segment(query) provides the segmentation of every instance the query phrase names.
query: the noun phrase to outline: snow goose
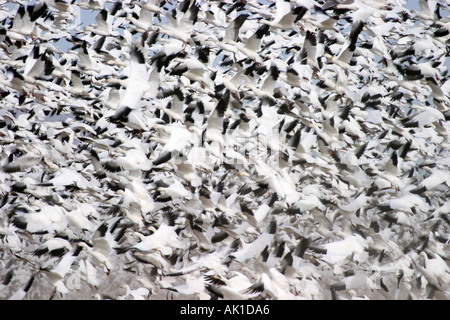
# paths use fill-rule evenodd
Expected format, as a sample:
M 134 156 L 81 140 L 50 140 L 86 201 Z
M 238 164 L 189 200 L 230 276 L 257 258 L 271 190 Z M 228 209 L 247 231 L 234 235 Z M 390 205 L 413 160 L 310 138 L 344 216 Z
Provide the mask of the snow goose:
M 184 155 L 178 159 L 175 166 L 176 170 L 175 169 L 175 174 L 185 180 L 190 186 L 195 188 L 201 186 L 203 182 L 201 177 L 197 171 L 198 170 L 194 163 L 188 158 Z M 202 164 L 202 168 L 207 167 L 207 164 Z
M 209 272 L 203 276 L 204 280 L 207 284 L 206 288 L 210 295 L 219 297 L 225 300 L 245 300 L 257 297 L 260 293 L 255 283 L 252 283 L 250 279 L 240 271 L 232 271 L 231 274 L 226 277 L 217 274 L 213 274 Z
M 48 240 L 43 243 L 37 248 L 33 250 L 33 255 L 37 256 L 41 256 L 48 253 L 52 256 L 57 257 L 62 257 L 68 251 L 72 249 L 72 244 L 71 246 L 70 242 L 65 239 L 61 238 L 49 238 Z
M 71 1 L 69 0 L 44 0 L 45 3 L 50 7 L 60 12 L 61 13 L 65 13 L 70 12 L 73 8 L 70 7 Z
M 41 267 L 40 272 L 46 275 L 48 279 L 54 287 L 54 291 L 52 297 L 57 293 L 65 294 L 69 292 L 69 290 L 63 281 L 72 268 L 72 266 L 77 259 L 79 255 L 83 248 L 80 246 L 74 246 L 71 250 L 64 254 L 64 255 L 53 267 L 45 265 L 46 266 Z
M 242 62 L 238 62 L 232 67 L 234 68 L 221 72 L 221 70 L 218 71 L 214 81 L 217 87 L 221 86 L 225 86 L 232 94 L 236 96 L 240 90 L 241 87 L 244 83 L 249 81 L 246 75 L 245 76 L 246 70 L 244 67 Z
M 192 193 L 186 189 L 186 188 L 181 182 L 176 179 L 173 179 L 173 181 L 169 186 L 165 187 L 158 187 L 157 190 L 160 191 L 163 196 L 168 196 L 174 201 L 181 198 L 184 199 L 192 199 Z
M 31 233 L 40 234 L 45 234 L 49 233 L 52 234 L 65 231 L 67 227 L 67 220 L 65 216 L 65 211 L 62 207 L 53 205 L 40 205 L 37 212 L 31 212 L 26 208 L 24 207 L 19 210 L 19 208 L 15 211 L 11 218 L 12 223 L 19 228 L 24 229 Z
M 270 25 L 271 27 L 283 30 L 293 30 L 297 31 L 298 29 L 296 22 L 302 18 L 305 14 L 313 5 L 313 1 L 306 1 L 301 4 L 296 3 L 294 6 L 291 2 L 286 0 L 276 0 L 275 4 L 276 8 L 275 13 L 271 21 L 264 20 L 264 19 L 259 22 Z
M 435 104 L 440 110 L 444 111 L 448 110 L 446 106 L 449 102 L 449 94 L 448 90 L 444 89 L 445 84 L 441 86 L 438 82 L 437 82 L 435 77 L 426 77 L 426 81 L 431 90 L 431 93 L 434 99 Z
M 319 69 L 319 67 L 317 57 L 317 37 L 312 31 L 308 30 L 307 29 L 306 33 L 301 51 L 300 50 L 298 59 L 301 65 L 308 65 L 317 70 Z
M 164 6 L 164 2 L 166 1 L 160 0 L 149 0 L 144 2 L 138 1 L 133 0 L 132 2 L 131 0 L 131 4 L 136 5 L 149 11 L 157 14 L 162 13 L 162 7 Z
M 438 29 L 434 32 L 434 36 L 438 38 L 442 37 L 446 37 L 450 32 L 450 22 L 440 22 L 436 21 L 436 27 L 438 27 Z
M 429 205 L 426 201 L 416 194 L 407 193 L 396 198 L 393 198 L 386 202 L 382 202 L 377 207 L 383 211 L 400 210 L 406 210 L 414 208 L 416 210 L 420 210 L 426 212 L 430 209 Z
M 96 1 L 88 0 L 81 0 L 80 2 L 76 2 L 76 5 L 85 10 L 102 10 L 106 1 L 104 0 L 94 0 Z
M 299 200 L 301 194 L 296 190 L 295 185 L 290 179 L 286 179 L 283 173 L 278 172 L 277 168 L 273 168 L 267 163 L 262 159 L 257 159 L 253 160 L 256 166 L 256 172 L 258 175 L 258 180 L 266 184 L 268 184 L 272 191 L 276 193 L 280 199 L 284 200 L 286 203 L 291 204 Z
M 23 76 L 25 80 L 30 83 L 35 83 L 36 78 L 38 77 L 41 79 L 46 79 L 46 77 L 50 75 L 54 67 L 53 68 L 52 62 L 49 56 L 48 50 L 45 50 L 42 54 L 40 51 L 40 47 L 35 45 L 30 53 L 31 55 L 27 59 L 23 71 Z
M 217 157 L 220 158 L 222 153 L 222 149 L 225 145 L 225 140 L 223 135 L 224 127 L 224 116 L 227 109 L 230 97 L 230 91 L 227 90 L 224 95 L 221 96 L 215 108 L 211 112 L 211 113 L 207 119 L 207 124 L 205 129 L 203 133 L 202 142 L 210 144 L 208 150 Z
M 278 81 L 280 74 L 279 68 L 275 64 L 269 68 L 269 71 L 266 76 L 262 79 L 260 83 L 257 83 L 254 78 L 253 81 L 246 83 L 241 87 L 246 90 L 252 94 L 255 95 L 263 100 L 263 102 L 270 103 L 273 105 L 276 104 L 275 90 L 280 84 Z
M 258 255 L 259 256 L 266 246 L 270 246 L 274 238 L 276 232 L 277 226 L 276 220 L 272 220 L 267 228 L 265 232 L 264 232 L 255 240 L 250 243 L 243 243 L 241 249 L 231 254 L 232 258 L 240 262 L 244 263 L 248 260 Z
M 127 176 L 126 180 L 122 178 L 120 181 L 124 184 L 125 188 L 123 203 L 124 206 L 129 205 L 136 203 L 143 214 L 146 214 L 152 211 L 155 208 L 152 198 L 147 189 L 143 177 L 134 178 L 129 179 Z
M 293 148 L 287 150 L 291 155 L 292 159 L 294 163 L 298 161 L 305 161 L 309 163 L 315 163 L 315 158 L 311 154 L 311 149 L 316 141 L 317 137 L 313 130 L 303 131 L 299 129 L 292 137 L 289 141 L 289 145 Z
M 118 37 L 119 35 L 118 31 L 113 31 L 112 22 L 112 17 L 109 12 L 105 9 L 102 9 L 95 18 L 96 22 L 95 26 L 87 26 L 83 29 L 85 33 L 90 32 L 102 36 L 114 37 Z
M 67 168 L 62 168 L 57 172 L 55 173 L 53 177 L 46 181 L 39 184 L 41 186 L 51 186 L 57 188 L 55 189 L 65 188 L 70 186 L 74 186 L 81 189 L 86 189 L 91 186 L 90 182 L 94 183 L 94 181 L 89 181 L 80 173 L 75 170 Z
M 318 123 L 312 120 L 308 126 L 314 129 L 318 137 L 322 139 L 326 143 L 330 150 L 330 153 L 334 153 L 342 148 L 343 143 L 340 139 L 338 130 L 336 127 L 336 122 L 333 120 L 336 118 L 332 118 L 325 120 L 321 123 Z
M 115 114 L 108 118 L 113 122 L 120 121 L 124 116 L 128 115 L 134 110 L 141 107 L 141 100 L 147 93 L 150 99 L 156 97 L 157 89 L 155 82 L 149 82 L 149 76 L 143 52 L 138 46 L 134 45 L 131 49 L 130 59 L 128 67 L 124 72 L 127 78 L 123 84 L 125 85 L 125 91 L 122 95 L 120 101 L 119 106 Z
M 141 5 L 141 8 L 138 14 L 134 12 L 130 13 L 127 14 L 127 18 L 132 24 L 136 29 L 138 31 L 144 33 L 153 30 L 152 25 L 153 27 L 153 20 L 156 12 L 148 10 L 148 9 L 139 2 L 135 1 L 136 5 Z M 162 11 L 158 8 L 160 12 Z
M 238 55 L 239 51 L 236 45 L 239 40 L 240 30 L 242 26 L 245 22 L 249 15 L 249 14 L 244 13 L 236 16 L 228 25 L 224 30 L 222 37 L 212 37 L 199 34 L 195 35 L 200 39 L 204 39 L 203 42 L 208 45 L 212 45 L 217 46 L 221 49 L 233 54 L 236 61 L 236 56 Z
M 344 204 L 339 204 L 338 207 L 341 211 L 342 212 L 346 214 L 350 214 L 354 213 L 358 210 L 365 206 L 369 198 L 366 194 L 362 193 L 359 196 L 352 200 L 347 204 L 343 205 Z
M 66 209 L 66 216 L 68 223 L 68 225 L 74 237 L 78 236 L 87 232 L 93 232 L 95 225 L 93 221 L 98 215 L 97 211 L 91 206 L 85 203 L 80 203 L 75 200 L 72 206 L 68 204 L 62 204 Z
M 413 10 L 411 12 L 416 14 L 416 16 L 422 19 L 427 20 L 433 20 L 434 18 L 434 14 L 436 9 L 437 1 L 419 0 L 419 6 L 420 10 L 419 11 Z
M 301 299 L 301 297 L 296 296 L 291 292 L 288 278 L 276 268 L 272 267 L 266 272 L 262 273 L 259 281 L 253 285 L 251 289 L 258 291 L 262 294 L 264 293 L 273 299 L 278 300 L 288 300 Z
M 423 257 L 424 263 L 422 267 L 415 259 L 411 259 L 416 269 L 420 272 L 427 282 L 433 286 L 429 295 L 431 299 L 435 290 L 445 290 L 445 286 L 450 282 L 450 269 L 446 262 L 438 255 L 434 253 L 428 253 L 423 250 L 420 254 L 420 257 Z M 445 296 L 448 297 L 448 293 L 444 292 Z
M 16 159 L 9 157 L 7 163 L 4 164 L 2 168 L 4 172 L 12 173 L 13 172 L 19 172 L 27 170 L 31 168 L 40 163 L 43 158 L 48 154 L 41 146 L 37 145 L 30 145 L 28 152 Z
M 5 71 L 0 77 L 0 83 L 5 86 L 14 90 L 20 93 L 24 93 L 28 92 L 29 88 L 22 74 L 19 73 L 16 69 L 12 67 L 8 67 Z
M 308 9 L 312 9 L 314 6 L 315 12 L 314 10 L 314 15 L 305 15 L 303 18 L 304 21 L 313 25 L 319 29 L 317 30 L 336 30 L 335 26 L 338 21 L 338 16 L 333 16 L 327 13 L 326 4 L 321 7 L 315 5 L 315 7 L 312 3 L 308 7 Z
M 237 42 L 239 38 L 239 33 L 240 29 L 249 16 L 248 14 L 240 14 L 229 24 L 225 30 L 225 34 L 224 35 L 223 40 L 226 44 L 228 41 L 232 41 Z
M 143 204 L 142 197 L 138 198 L 132 188 L 122 187 L 125 189 L 119 189 L 117 192 L 118 195 L 121 195 L 121 197 L 117 207 L 123 212 L 125 217 L 133 224 L 140 228 L 144 226 L 144 215 L 154 209 L 154 205 L 151 197 L 147 191 L 143 192 L 142 195 L 147 196 L 150 201 Z
M 330 285 L 330 289 L 332 293 L 333 298 L 336 298 L 336 291 L 346 290 L 354 298 L 356 298 L 356 290 L 361 289 L 365 289 L 367 286 L 368 278 L 366 274 L 362 271 L 358 270 L 351 270 L 344 272 L 345 278 L 341 281 L 334 283 Z
M 192 38 L 193 25 L 184 22 L 187 20 L 183 19 L 184 15 L 178 8 L 173 8 L 169 13 L 165 15 L 166 19 L 166 24 L 158 23 L 154 24 L 156 32 L 160 33 L 169 37 L 170 38 L 176 39 L 182 42 L 184 46 L 189 45 L 196 46 Z
M 17 41 L 27 42 L 26 37 L 33 36 L 35 30 L 36 20 L 44 16 L 47 12 L 48 8 L 46 2 L 42 2 L 35 5 L 29 5 L 25 7 L 22 3 L 20 5 L 15 16 L 13 20 L 12 26 L 7 31 L 7 35 L 10 39 L 19 40 Z
M 261 25 L 263 26 L 259 26 L 257 30 L 245 41 L 245 44 L 243 48 L 244 49 L 244 53 L 246 52 L 250 52 L 249 58 L 253 58 L 250 56 L 254 53 L 257 53 L 261 48 L 263 41 L 264 36 L 269 35 L 270 33 L 270 26 L 266 25 Z
M 153 166 L 157 166 L 168 161 L 176 153 L 186 153 L 193 142 L 193 138 L 191 133 L 185 126 L 180 123 L 175 122 L 171 124 L 161 125 L 157 124 L 153 127 L 161 132 L 160 137 L 151 137 L 150 140 L 155 140 L 163 144 L 163 147 L 159 154 L 157 158 L 152 161 Z M 164 140 L 160 138 L 164 134 L 169 135 L 168 140 Z
M 354 261 L 358 261 L 362 263 L 366 260 L 368 254 L 366 250 L 368 246 L 368 240 L 362 237 L 356 233 L 351 235 L 346 233 L 338 232 L 339 235 L 343 237 L 343 239 L 327 243 L 322 246 L 326 249 L 326 253 L 321 259 L 332 265 L 343 263 L 346 258 L 352 256 Z
M 98 240 L 92 247 L 85 242 L 82 241 L 77 244 L 86 251 L 93 259 L 97 263 L 101 266 L 106 269 L 106 272 L 108 275 L 110 271 L 114 269 L 114 266 L 110 258 L 110 248 L 107 242 L 101 244 Z
M 401 120 L 402 124 L 407 128 L 416 127 L 423 127 L 438 121 L 444 121 L 445 118 L 442 112 L 432 107 L 425 107 L 421 108 L 419 113 Z
M 211 78 L 210 71 L 205 64 L 196 57 L 191 57 L 181 58 L 177 57 L 173 59 L 173 61 L 179 63 L 173 67 L 170 72 L 170 75 L 174 75 L 183 76 L 187 78 L 193 82 L 197 82 L 201 84 L 201 86 L 213 94 L 214 90 L 214 83 Z
M 88 41 L 83 41 L 81 45 L 79 46 L 77 54 L 79 64 L 69 68 L 71 70 L 75 70 L 79 71 L 83 73 L 92 74 L 90 75 L 100 74 L 101 70 L 101 65 L 98 60 L 94 58 L 95 53 L 88 45 Z
M 257 29 L 250 37 L 243 42 L 237 41 L 230 39 L 226 40 L 227 44 L 236 46 L 236 48 L 250 59 L 251 59 L 257 63 L 261 64 L 265 61 L 258 52 L 261 48 L 262 39 L 265 35 L 269 34 L 269 30 L 270 26 L 265 24 Z
M 280 138 L 278 130 L 277 132 L 277 127 L 279 124 L 277 109 L 270 106 L 266 104 L 262 104 L 259 109 L 258 114 L 255 115 L 250 113 L 248 114 L 248 118 L 255 121 L 256 125 L 253 132 L 253 136 L 256 135 L 258 143 L 275 155 L 282 151 L 280 147 Z M 251 121 L 248 123 L 251 124 Z
M 112 172 L 124 171 L 128 171 L 129 178 L 137 178 L 141 176 L 142 171 L 147 171 L 151 169 L 151 161 L 147 157 L 143 149 L 141 148 L 131 148 L 124 151 L 119 151 L 120 155 L 110 160 L 103 162 L 102 164 L 105 170 Z
M 163 255 L 168 255 L 172 254 L 174 249 L 179 248 L 185 248 L 186 246 L 179 238 L 176 232 L 175 233 L 176 228 L 175 226 L 171 226 L 164 223 L 159 226 L 151 235 L 145 236 L 138 232 L 133 233 L 141 241 L 129 247 L 119 248 L 115 248 L 119 253 L 130 250 L 132 251 L 136 250 L 140 252 L 148 253 L 154 251 L 160 251 Z
M 437 169 L 426 170 L 431 172 L 431 174 L 420 182 L 417 187 L 409 191 L 410 193 L 419 194 L 419 195 L 423 193 L 424 192 L 431 190 L 445 183 L 448 186 L 450 186 L 450 174 L 446 171 L 441 170 Z
M 28 293 L 32 286 L 35 279 L 35 275 L 32 275 L 28 281 L 12 295 L 7 299 L 10 300 L 20 300 L 24 299 L 27 293 Z
M 365 23 L 364 20 L 355 20 L 352 25 L 348 41 L 344 45 L 337 57 L 332 60 L 342 66 L 348 66 L 353 56 L 354 52 L 356 48 L 356 43 L 359 35 L 363 29 Z
M 160 98 L 161 99 L 165 100 L 169 97 L 173 97 L 168 102 L 166 106 L 162 106 L 162 104 L 158 104 L 158 108 L 162 109 L 164 112 L 166 114 L 174 121 L 184 122 L 184 103 L 185 97 L 183 92 L 179 86 L 178 86 L 172 90 L 165 91 Z

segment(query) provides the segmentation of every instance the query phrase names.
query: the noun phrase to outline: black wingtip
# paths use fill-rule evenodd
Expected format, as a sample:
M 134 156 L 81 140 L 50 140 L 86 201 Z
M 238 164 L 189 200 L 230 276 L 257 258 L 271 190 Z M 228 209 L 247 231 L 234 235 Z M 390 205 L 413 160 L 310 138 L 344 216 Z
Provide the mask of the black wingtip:
M 29 291 L 34 281 L 35 277 L 35 275 L 33 275 L 28 281 L 24 288 L 24 291 L 27 292 Z
M 164 152 L 164 153 L 159 155 L 157 159 L 154 160 L 152 164 L 155 166 L 157 166 L 166 162 L 169 161 L 172 156 L 171 152 Z
M 350 47 L 351 47 L 355 46 L 357 39 L 363 28 L 365 24 L 363 21 L 355 21 L 352 27 L 350 34 Z
M 427 188 L 424 186 L 420 186 L 422 187 L 413 188 L 415 189 L 410 190 L 410 193 L 417 194 L 419 195 L 422 194 L 427 191 Z
M 128 119 L 129 114 L 131 113 L 132 109 L 128 107 L 124 107 L 120 109 L 112 116 L 106 118 L 107 121 L 111 123 L 122 123 L 127 121 Z
M 131 59 L 135 59 L 139 64 L 145 64 L 145 59 L 144 55 L 142 51 L 138 46 L 134 45 L 131 49 Z
M 257 294 L 261 293 L 265 290 L 264 283 L 261 281 L 259 281 L 255 283 L 248 288 L 243 291 L 243 293 L 248 294 Z
M 297 249 L 295 253 L 297 256 L 303 258 L 304 255 L 310 244 L 310 240 L 307 238 L 302 238 L 297 247 Z
M 277 223 L 275 219 L 273 219 L 270 223 L 267 229 L 268 233 L 271 234 L 275 234 L 277 227 Z
M 121 254 L 125 253 L 130 250 L 130 247 L 119 247 L 115 248 L 115 250 L 117 254 Z
M 102 165 L 104 169 L 110 172 L 119 172 L 123 170 L 121 166 L 115 161 L 111 160 L 104 163 Z
M 205 275 L 203 276 L 205 280 L 205 281 L 211 284 L 222 286 L 224 286 L 227 284 L 221 278 L 215 275 Z
M 79 246 L 77 246 L 74 251 L 72 255 L 72 256 L 76 257 L 74 256 L 78 256 L 83 249 L 83 247 Z

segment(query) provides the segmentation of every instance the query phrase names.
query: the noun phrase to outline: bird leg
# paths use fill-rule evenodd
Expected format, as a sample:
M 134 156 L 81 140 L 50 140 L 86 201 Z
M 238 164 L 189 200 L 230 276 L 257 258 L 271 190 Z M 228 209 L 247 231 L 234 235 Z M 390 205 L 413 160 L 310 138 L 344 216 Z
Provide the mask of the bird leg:
M 57 291 L 55 287 L 54 289 L 49 299 L 49 300 L 53 300 L 56 294 L 56 290 Z

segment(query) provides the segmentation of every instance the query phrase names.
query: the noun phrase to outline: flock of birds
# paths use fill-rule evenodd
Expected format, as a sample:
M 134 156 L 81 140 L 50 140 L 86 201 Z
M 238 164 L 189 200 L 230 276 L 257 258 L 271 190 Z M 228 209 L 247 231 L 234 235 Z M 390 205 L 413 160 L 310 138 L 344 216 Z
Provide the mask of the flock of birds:
M 5 299 L 310 299 L 450 299 L 450 151 L 450 84 L 446 62 L 450 48 L 448 5 L 440 2 L 419 0 L 420 10 L 406 10 L 404 0 L 328 0 L 166 1 L 42 0 L 33 2 L 11 1 L 0 6 L 0 153 L 0 298 Z M 95 23 L 89 25 L 79 22 L 83 13 L 95 14 Z

